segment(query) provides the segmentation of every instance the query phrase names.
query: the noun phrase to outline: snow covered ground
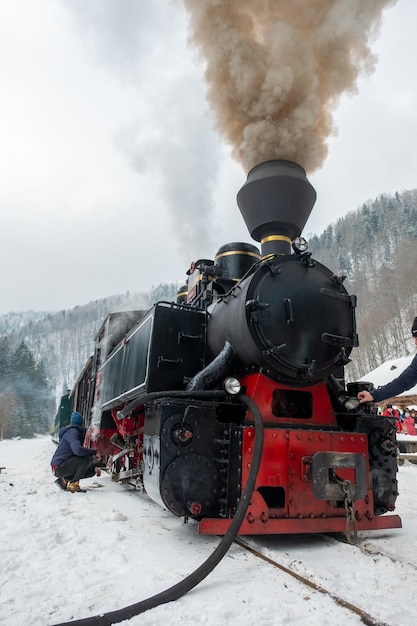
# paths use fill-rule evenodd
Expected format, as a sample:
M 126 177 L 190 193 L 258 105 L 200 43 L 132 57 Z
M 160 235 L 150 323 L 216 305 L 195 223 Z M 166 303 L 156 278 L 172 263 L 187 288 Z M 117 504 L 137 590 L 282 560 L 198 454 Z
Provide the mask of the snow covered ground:
M 97 481 L 103 486 L 80 494 L 65 493 L 56 487 L 48 465 L 55 445 L 46 437 L 36 440 L 0 441 L 0 466 L 6 466 L 0 476 L 0 624 L 7 626 L 48 626 L 121 608 L 163 591 L 194 571 L 212 552 L 219 542 L 217 537 L 197 536 L 194 523 L 186 524 L 131 488 L 116 484 L 105 474 Z M 414 626 L 417 622 L 417 603 L 412 599 L 417 586 L 417 466 L 406 462 L 399 470 L 400 495 L 397 510 L 403 520 L 403 529 L 360 533 L 359 544 L 374 553 L 374 557 L 364 556 L 360 549 L 321 536 L 263 537 L 259 541 L 268 556 L 279 554 L 285 564 L 309 576 L 311 580 L 332 590 L 335 595 L 349 600 L 390 626 Z M 363 624 L 361 619 L 318 591 L 312 590 L 234 544 L 215 570 L 190 593 L 173 603 L 165 604 L 124 622 L 130 626 L 172 625 L 185 624 L 257 626 L 285 625 L 314 626 Z M 92 486 L 94 478 L 81 482 Z

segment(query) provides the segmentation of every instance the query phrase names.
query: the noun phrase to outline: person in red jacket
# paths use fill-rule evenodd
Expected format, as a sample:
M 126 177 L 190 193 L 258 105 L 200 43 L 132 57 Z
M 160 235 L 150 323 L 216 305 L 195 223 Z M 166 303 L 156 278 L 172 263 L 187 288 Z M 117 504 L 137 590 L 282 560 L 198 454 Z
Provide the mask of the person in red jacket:
M 398 420 L 400 416 L 399 412 L 398 410 L 393 408 L 391 404 L 387 404 L 385 408 L 382 413 L 382 416 L 385 416 L 394 418 Z
M 410 414 L 411 413 L 407 412 L 404 419 L 404 423 L 407 435 L 417 435 L 416 431 L 414 419 Z
M 60 429 L 59 434 L 59 443 L 51 460 L 51 468 L 57 478 L 56 484 L 63 489 L 72 492 L 85 492 L 79 485 L 79 479 L 100 475 L 99 463 L 101 456 L 97 454 L 97 450 L 83 446 L 86 430 L 83 425 L 83 416 L 78 412 L 72 412 L 69 425 Z
M 395 424 L 397 432 L 400 433 L 403 431 L 403 425 L 401 419 L 400 412 L 392 407 L 392 404 L 387 404 L 385 408 L 382 413 L 382 416 L 389 417 L 396 420 Z

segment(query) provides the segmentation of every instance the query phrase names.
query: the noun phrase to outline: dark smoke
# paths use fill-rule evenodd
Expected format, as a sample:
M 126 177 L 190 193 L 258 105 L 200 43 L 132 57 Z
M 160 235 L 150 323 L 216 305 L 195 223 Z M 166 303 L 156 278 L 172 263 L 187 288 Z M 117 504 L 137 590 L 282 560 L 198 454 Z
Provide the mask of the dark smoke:
M 241 162 L 246 171 L 262 161 L 282 158 L 296 161 L 310 173 L 321 167 L 327 155 L 327 139 L 335 131 L 332 116 L 342 94 L 356 92 L 358 76 L 373 73 L 376 59 L 369 46 L 379 33 L 383 10 L 395 4 L 397 0 L 184 0 L 190 19 L 190 38 L 205 60 L 209 99 L 220 131 L 233 148 L 234 157 Z

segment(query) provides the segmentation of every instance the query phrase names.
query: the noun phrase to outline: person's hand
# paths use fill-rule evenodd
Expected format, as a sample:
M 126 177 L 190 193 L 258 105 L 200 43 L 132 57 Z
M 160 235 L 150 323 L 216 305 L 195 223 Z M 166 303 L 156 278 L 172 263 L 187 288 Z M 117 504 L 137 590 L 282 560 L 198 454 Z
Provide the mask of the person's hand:
M 99 453 L 96 453 L 95 458 L 96 461 L 101 461 L 102 457 L 103 456 Z
M 370 392 L 366 391 L 360 391 L 357 396 L 358 400 L 359 398 L 360 403 L 368 402 L 372 402 L 375 400 L 374 399 Z

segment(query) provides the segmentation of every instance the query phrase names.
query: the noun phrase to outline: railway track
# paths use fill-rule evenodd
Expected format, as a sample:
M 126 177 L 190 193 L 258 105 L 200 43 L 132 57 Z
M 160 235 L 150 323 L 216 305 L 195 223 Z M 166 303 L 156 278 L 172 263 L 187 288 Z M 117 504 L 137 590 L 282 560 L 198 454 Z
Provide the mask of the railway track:
M 405 572 L 417 569 L 417 564 L 410 562 L 401 562 L 380 550 L 373 542 L 366 542 L 353 545 L 337 537 L 324 535 L 311 535 L 295 538 L 259 538 L 236 538 L 235 543 L 259 559 L 295 579 L 305 586 L 330 598 L 348 613 L 358 616 L 362 622 L 368 626 L 414 626 L 416 618 L 412 606 L 409 610 L 402 603 L 402 610 L 396 606 L 394 586 L 404 580 Z M 357 573 L 364 570 L 364 559 L 368 578 L 363 581 L 352 569 L 352 561 L 357 564 Z M 375 593 L 379 598 L 377 614 L 371 614 L 368 609 L 369 605 L 375 607 Z
M 393 563 L 400 563 L 410 569 L 417 571 L 417 563 L 413 563 L 408 560 L 404 559 L 400 561 L 396 558 L 384 551 L 379 549 L 376 545 L 371 543 L 368 547 L 365 539 L 365 543 L 357 543 L 354 547 L 358 549 L 365 555 L 372 557 L 383 557 L 389 559 Z M 337 537 L 333 537 L 333 541 L 339 541 L 343 543 L 347 543 L 341 538 Z

